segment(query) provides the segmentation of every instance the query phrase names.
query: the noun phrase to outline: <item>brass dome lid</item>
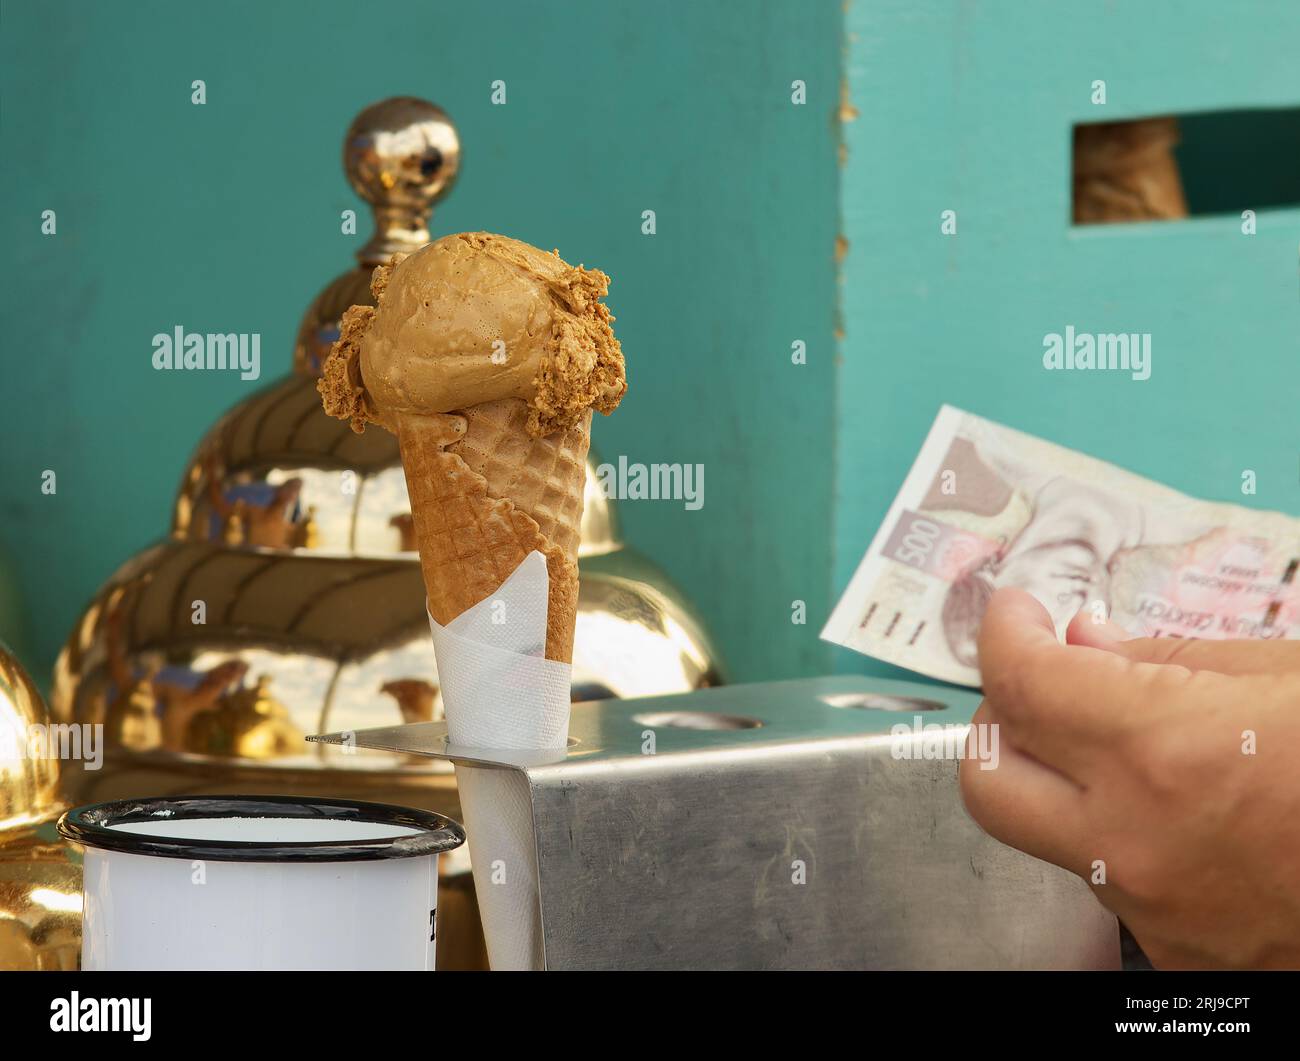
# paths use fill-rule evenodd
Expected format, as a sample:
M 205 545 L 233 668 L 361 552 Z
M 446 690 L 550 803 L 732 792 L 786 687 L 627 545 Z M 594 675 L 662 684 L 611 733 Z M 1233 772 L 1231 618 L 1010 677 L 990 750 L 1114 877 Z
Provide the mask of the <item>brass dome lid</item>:
M 56 815 L 63 808 L 58 799 L 59 765 L 51 739 L 58 740 L 58 734 L 50 731 L 50 714 L 43 698 L 27 672 L 7 648 L 0 642 L 0 833 L 38 824 Z

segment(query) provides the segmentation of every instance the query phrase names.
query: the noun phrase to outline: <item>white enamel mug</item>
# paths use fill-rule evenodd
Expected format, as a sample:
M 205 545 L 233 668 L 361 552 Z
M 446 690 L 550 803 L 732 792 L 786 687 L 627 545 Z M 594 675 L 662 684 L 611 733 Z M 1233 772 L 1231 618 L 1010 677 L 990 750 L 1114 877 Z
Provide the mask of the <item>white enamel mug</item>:
M 365 802 L 272 796 L 202 796 L 118 801 L 74 808 L 58 821 L 61 835 L 85 847 L 82 966 L 86 970 L 432 970 L 436 960 L 438 855 L 464 843 L 464 830 L 453 820 L 428 811 Z

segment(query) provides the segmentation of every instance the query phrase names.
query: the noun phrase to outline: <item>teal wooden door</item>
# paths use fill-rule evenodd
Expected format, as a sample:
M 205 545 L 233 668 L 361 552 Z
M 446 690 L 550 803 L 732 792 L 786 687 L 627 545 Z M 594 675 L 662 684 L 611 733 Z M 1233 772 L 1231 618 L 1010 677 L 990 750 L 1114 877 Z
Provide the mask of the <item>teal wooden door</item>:
M 1231 213 L 1172 222 L 1073 227 L 1070 218 L 1072 125 L 1144 116 L 1300 106 L 1300 7 L 1274 2 L 1212 3 L 958 3 L 947 0 L 853 3 L 846 14 L 847 95 L 857 117 L 843 126 L 847 155 L 841 186 L 842 232 L 849 244 L 839 284 L 843 325 L 838 372 L 833 580 L 836 593 L 846 583 L 943 401 L 1107 460 L 1194 495 L 1300 514 L 1300 297 L 1297 280 L 1300 207 L 1261 209 L 1255 235 L 1243 235 L 1240 212 L 1258 205 L 1242 200 Z M 1141 382 L 1122 372 L 1046 372 L 1042 363 L 1044 336 L 1069 326 L 1079 331 L 1150 333 L 1151 377 Z M 838 667 L 890 674 L 891 668 L 836 649 Z M 1240 493 L 1244 470 L 1257 473 L 1257 494 Z M 1294 204 L 1300 204 L 1300 155 L 1290 176 Z M 956 211 L 956 235 L 940 232 L 944 210 Z M 1105 81 L 1106 104 L 1092 103 L 1096 81 Z

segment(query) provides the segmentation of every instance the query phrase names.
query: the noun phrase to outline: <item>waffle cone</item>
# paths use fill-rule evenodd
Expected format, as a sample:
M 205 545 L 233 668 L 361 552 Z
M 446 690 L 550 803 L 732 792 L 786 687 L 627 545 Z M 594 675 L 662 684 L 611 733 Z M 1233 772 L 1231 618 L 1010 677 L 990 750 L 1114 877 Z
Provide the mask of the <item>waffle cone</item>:
M 539 550 L 546 556 L 549 576 L 546 658 L 571 663 L 578 594 L 577 556 L 591 418 L 590 411 L 573 426 L 536 439 L 528 433 L 529 405 L 520 399 L 508 399 L 476 405 L 455 415 L 400 416 L 397 431 L 430 613 L 443 626 L 496 591 L 531 551 Z

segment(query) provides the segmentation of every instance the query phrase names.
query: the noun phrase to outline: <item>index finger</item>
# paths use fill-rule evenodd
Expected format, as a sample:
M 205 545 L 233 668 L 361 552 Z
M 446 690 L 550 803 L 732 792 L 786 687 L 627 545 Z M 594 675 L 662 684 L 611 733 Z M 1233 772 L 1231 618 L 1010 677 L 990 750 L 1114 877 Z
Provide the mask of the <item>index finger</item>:
M 1087 609 L 1081 609 L 1066 630 L 1066 643 L 1103 649 L 1135 661 L 1178 664 L 1190 670 L 1207 670 L 1230 675 L 1274 674 L 1288 672 L 1300 672 L 1300 640 L 1253 640 L 1237 639 L 1219 640 L 1171 637 L 1132 637 L 1112 622 L 1099 624 L 1089 618 Z

